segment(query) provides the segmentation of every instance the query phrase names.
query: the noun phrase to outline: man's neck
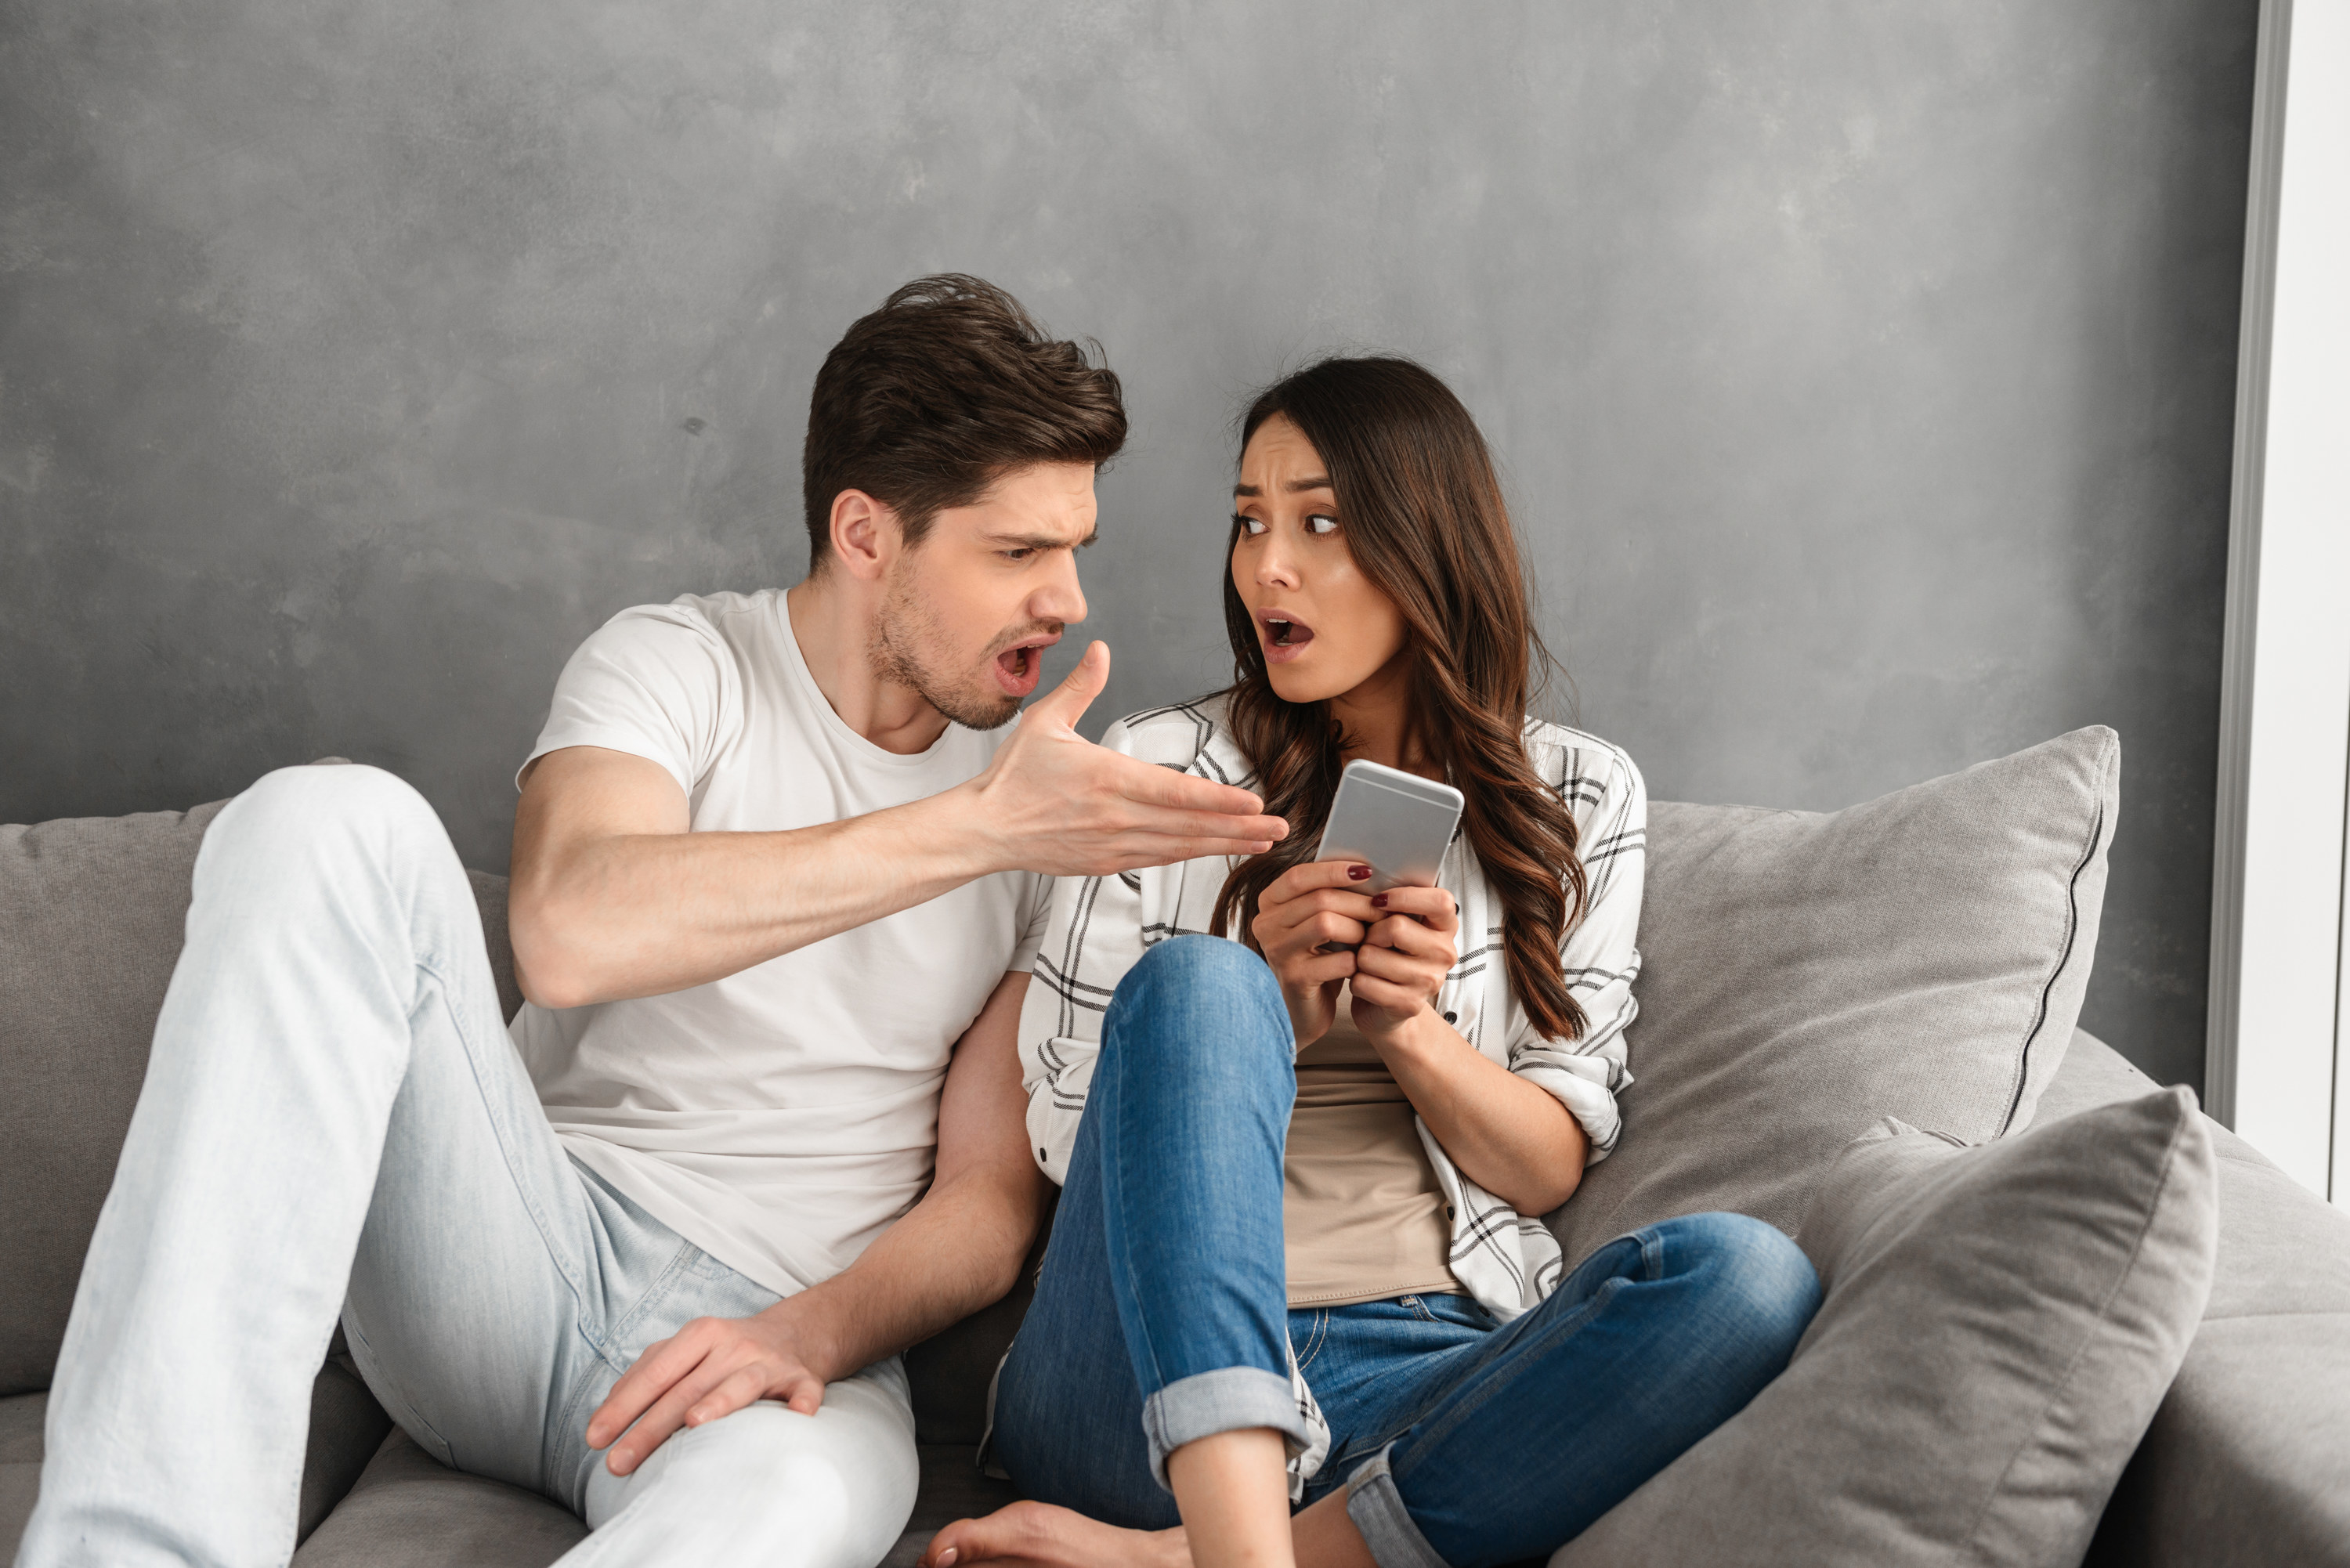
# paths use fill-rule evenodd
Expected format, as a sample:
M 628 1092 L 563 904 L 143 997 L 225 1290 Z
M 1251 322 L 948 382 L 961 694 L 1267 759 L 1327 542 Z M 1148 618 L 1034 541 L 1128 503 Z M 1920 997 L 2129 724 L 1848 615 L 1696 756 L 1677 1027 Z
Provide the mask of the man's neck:
M 837 715 L 861 736 L 888 752 L 909 755 L 923 752 L 939 740 L 949 721 L 913 688 L 886 678 L 874 667 L 874 628 L 879 607 L 879 591 L 840 571 L 810 576 L 786 592 L 790 628 L 811 675 Z

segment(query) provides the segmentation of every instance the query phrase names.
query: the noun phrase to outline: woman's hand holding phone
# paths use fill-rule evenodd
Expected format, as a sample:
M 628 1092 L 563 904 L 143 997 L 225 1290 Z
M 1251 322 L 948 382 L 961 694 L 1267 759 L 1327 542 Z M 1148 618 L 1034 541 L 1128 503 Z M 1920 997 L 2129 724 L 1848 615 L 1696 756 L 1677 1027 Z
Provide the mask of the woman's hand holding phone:
M 1359 889 L 1371 875 L 1368 865 L 1326 860 L 1297 865 L 1269 884 L 1261 896 L 1250 933 L 1276 977 L 1291 1018 L 1297 1049 L 1302 1050 L 1317 1040 L 1331 1027 L 1339 984 L 1357 973 L 1357 948 L 1381 917 L 1368 894 Z
M 1354 955 L 1352 1018 L 1357 1028 L 1376 1045 L 1385 1046 L 1389 1037 L 1425 1013 L 1431 1014 L 1444 981 L 1457 962 L 1458 910 L 1452 895 L 1440 888 L 1395 886 L 1367 900 L 1379 914 Z
M 1251 933 L 1277 978 L 1300 1050 L 1316 1042 L 1332 1025 L 1339 984 L 1353 981 L 1352 1022 L 1377 1045 L 1432 1009 L 1446 977 L 1457 962 L 1458 912 L 1452 895 L 1441 888 L 1397 885 L 1376 896 L 1359 890 L 1369 876 L 1368 867 L 1338 859 L 1295 866 L 1265 888 Z

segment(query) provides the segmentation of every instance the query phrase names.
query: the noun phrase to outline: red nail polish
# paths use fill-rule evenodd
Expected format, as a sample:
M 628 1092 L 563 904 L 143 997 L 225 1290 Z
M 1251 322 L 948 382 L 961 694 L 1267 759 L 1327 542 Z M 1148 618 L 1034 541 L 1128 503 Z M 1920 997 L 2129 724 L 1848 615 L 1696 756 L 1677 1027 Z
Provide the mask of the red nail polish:
M 1349 867 L 1347 874 L 1350 879 L 1357 881 L 1367 879 L 1372 875 L 1372 869 L 1369 866 L 1357 865 Z
M 1384 893 L 1372 897 L 1371 902 L 1375 908 L 1384 909 L 1388 907 L 1388 895 Z

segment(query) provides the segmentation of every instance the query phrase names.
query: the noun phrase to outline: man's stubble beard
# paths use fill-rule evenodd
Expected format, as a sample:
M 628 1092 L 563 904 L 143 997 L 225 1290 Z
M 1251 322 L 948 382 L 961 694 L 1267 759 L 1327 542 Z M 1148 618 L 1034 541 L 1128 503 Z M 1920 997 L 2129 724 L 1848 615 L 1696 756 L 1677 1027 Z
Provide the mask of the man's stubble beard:
M 934 655 L 945 640 L 934 614 L 918 597 L 904 574 L 888 590 L 871 634 L 869 653 L 874 668 L 883 679 L 909 687 L 951 722 L 975 731 L 995 730 L 1016 717 L 1020 701 L 989 684 L 983 687 L 966 675 L 961 680 L 941 670 Z

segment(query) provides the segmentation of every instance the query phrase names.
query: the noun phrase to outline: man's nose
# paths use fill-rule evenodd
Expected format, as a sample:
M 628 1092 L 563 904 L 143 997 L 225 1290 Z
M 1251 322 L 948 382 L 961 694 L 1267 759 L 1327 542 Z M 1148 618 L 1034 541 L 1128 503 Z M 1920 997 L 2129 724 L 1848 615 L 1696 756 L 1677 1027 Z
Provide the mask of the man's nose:
M 1033 595 L 1028 607 L 1032 618 L 1069 623 L 1083 622 L 1089 610 L 1080 584 L 1074 552 L 1061 552 L 1046 582 Z

